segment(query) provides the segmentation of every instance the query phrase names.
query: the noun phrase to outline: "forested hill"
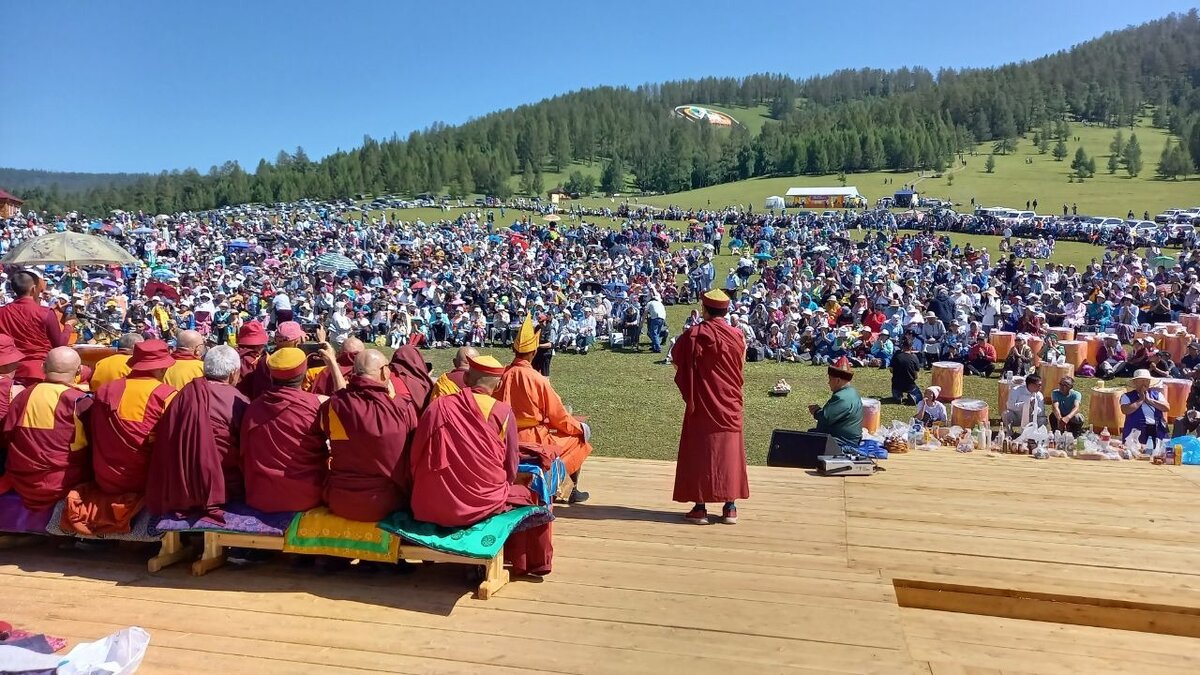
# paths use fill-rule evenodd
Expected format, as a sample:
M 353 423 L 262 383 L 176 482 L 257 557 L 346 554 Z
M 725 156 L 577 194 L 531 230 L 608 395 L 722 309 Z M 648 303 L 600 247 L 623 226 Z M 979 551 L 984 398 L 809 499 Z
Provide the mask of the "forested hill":
M 86 191 L 93 188 L 122 187 L 150 177 L 148 174 L 125 173 L 103 173 L 57 172 L 38 170 L 7 168 L 0 167 L 0 187 L 17 193 L 36 187 L 51 188 L 55 185 L 60 193 L 74 193 Z
M 313 161 L 301 151 L 280 153 L 275 163 L 263 161 L 249 173 L 233 161 L 207 171 L 166 172 L 123 187 L 94 188 L 72 196 L 52 196 L 39 189 L 15 191 L 40 207 L 55 211 L 70 207 L 97 213 L 120 207 L 162 212 L 193 210 L 234 203 L 288 201 L 305 196 L 317 198 L 348 197 L 358 193 L 432 193 L 510 195 L 513 191 L 538 192 L 545 186 L 542 173 L 562 172 L 578 162 L 603 164 L 602 190 L 672 192 L 756 176 L 924 168 L 937 170 L 976 142 L 991 141 L 1002 151 L 1020 135 L 1036 131 L 1043 139 L 1061 133 L 1056 122 L 1068 118 L 1109 126 L 1131 125 L 1138 115 L 1153 109 L 1153 123 L 1189 140 L 1192 158 L 1200 167 L 1200 17 L 1195 10 L 1106 35 L 1038 60 L 984 69 L 930 71 L 920 68 L 846 70 L 804 80 L 773 74 L 669 82 L 630 89 L 604 87 L 578 91 L 514 109 L 493 113 L 455 127 L 438 125 L 405 137 L 381 141 L 367 137 L 360 148 Z M 772 117 L 755 136 L 745 128 L 723 130 L 673 117 L 671 108 L 688 103 L 767 107 Z

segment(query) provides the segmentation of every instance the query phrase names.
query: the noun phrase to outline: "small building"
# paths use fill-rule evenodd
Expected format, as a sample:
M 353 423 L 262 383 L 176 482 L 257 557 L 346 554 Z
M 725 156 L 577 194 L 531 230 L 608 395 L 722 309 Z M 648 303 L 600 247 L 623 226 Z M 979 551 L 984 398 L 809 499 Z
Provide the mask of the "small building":
M 549 199 L 552 204 L 558 204 L 561 202 L 572 200 L 572 196 L 568 191 L 561 187 L 557 187 L 548 191 L 548 195 Z
M 0 218 L 5 219 L 14 217 L 24 202 L 20 199 L 0 188 Z
M 789 188 L 785 194 L 785 200 L 788 208 L 822 208 L 826 209 L 845 208 L 861 208 L 865 206 L 865 200 L 854 185 L 845 187 Z

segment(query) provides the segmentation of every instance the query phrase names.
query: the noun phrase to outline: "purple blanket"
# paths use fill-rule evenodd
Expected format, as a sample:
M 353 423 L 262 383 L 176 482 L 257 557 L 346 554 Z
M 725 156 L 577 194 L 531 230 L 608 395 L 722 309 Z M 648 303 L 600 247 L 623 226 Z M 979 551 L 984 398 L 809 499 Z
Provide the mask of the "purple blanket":
M 156 528 L 161 531 L 214 531 L 245 534 L 256 534 L 272 536 L 283 536 L 295 515 L 293 512 L 269 513 L 262 512 L 240 503 L 232 503 L 226 505 L 220 515 L 223 516 L 223 523 L 215 517 L 210 515 L 187 517 L 171 515 L 161 517 L 157 523 Z
M 46 529 L 53 512 L 53 508 L 38 512 L 28 510 L 22 503 L 18 494 L 14 490 L 0 496 L 0 532 L 15 533 L 46 534 Z

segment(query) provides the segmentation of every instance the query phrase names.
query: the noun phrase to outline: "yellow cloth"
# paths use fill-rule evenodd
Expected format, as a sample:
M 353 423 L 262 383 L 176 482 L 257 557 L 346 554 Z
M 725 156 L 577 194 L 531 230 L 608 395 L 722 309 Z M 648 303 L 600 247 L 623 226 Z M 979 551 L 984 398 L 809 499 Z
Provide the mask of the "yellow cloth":
M 376 522 L 352 521 L 333 514 L 327 507 L 321 506 L 298 515 L 285 534 L 283 552 L 313 555 L 327 555 L 369 561 L 394 563 L 398 561 L 400 538 L 380 528 Z
M 311 392 L 319 374 L 328 368 L 325 366 L 318 366 L 316 367 L 310 367 L 307 371 L 302 386 L 303 391 Z
M 164 377 L 163 381 L 178 390 L 182 388 L 196 378 L 203 377 L 203 361 L 198 359 L 177 359 L 174 364 L 167 371 Z
M 97 362 L 90 380 L 90 387 L 92 391 L 98 390 L 101 385 L 128 376 L 131 370 L 127 364 L 132 355 L 118 353 L 104 358 Z
M 460 391 L 459 386 L 447 376 L 444 372 L 435 382 L 432 391 L 430 399 L 431 401 L 443 396 L 452 395 Z
M 527 313 L 525 319 L 517 333 L 516 337 L 513 344 L 513 351 L 519 354 L 536 352 L 539 342 L 537 333 L 534 329 L 531 315 Z

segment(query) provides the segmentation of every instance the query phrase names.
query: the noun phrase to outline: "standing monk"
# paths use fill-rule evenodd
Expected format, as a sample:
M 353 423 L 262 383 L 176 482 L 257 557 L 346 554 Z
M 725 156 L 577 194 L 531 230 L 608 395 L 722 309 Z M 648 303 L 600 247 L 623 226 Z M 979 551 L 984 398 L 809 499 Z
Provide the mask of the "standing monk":
M 328 468 L 328 452 L 319 425 L 319 411 L 323 398 L 300 389 L 308 366 L 303 352 L 295 347 L 276 350 L 267 360 L 274 386 L 249 404 L 242 423 L 240 444 L 247 505 L 264 512 L 287 512 L 304 511 L 320 506 Z M 322 354 L 328 367 L 334 371 L 338 389 L 344 387 L 332 348 L 325 344 Z
M 549 447 L 562 458 L 568 473 L 576 485 L 569 498 L 569 503 L 580 503 L 588 500 L 589 494 L 577 489 L 582 464 L 592 450 L 590 443 L 591 432 L 588 425 L 579 421 L 567 412 L 549 380 L 532 368 L 531 361 L 539 345 L 539 338 L 533 327 L 531 317 L 527 315 L 513 343 L 514 360 L 506 369 L 494 396 L 510 405 L 517 420 L 520 441 Z
M 378 521 L 407 506 L 409 491 L 407 453 L 412 434 L 417 425 L 417 417 L 406 391 L 392 391 L 388 384 L 391 377 L 387 358 L 376 349 L 360 351 L 355 360 L 352 378 L 345 388 L 336 391 L 324 405 L 320 419 L 321 430 L 330 443 L 330 465 L 324 493 L 326 503 L 334 514 L 351 520 L 371 522 Z
M 264 327 L 257 321 L 251 321 L 242 325 L 238 332 L 237 339 L 237 348 L 241 360 L 238 389 L 251 400 L 261 391 L 251 391 L 252 384 L 256 390 L 262 383 L 255 383 L 252 376 L 256 373 L 259 363 L 263 358 L 267 341 L 267 335 Z
M 809 410 L 818 423 L 813 432 L 829 434 L 844 451 L 857 451 L 860 444 L 863 418 L 862 398 L 852 385 L 853 371 L 850 363 L 845 357 L 841 357 L 827 367 L 828 386 L 833 394 L 824 406 L 810 405 Z
M 166 371 L 173 363 L 167 344 L 161 340 L 147 340 L 137 344 L 129 361 L 131 372 L 127 377 L 102 385 L 96 393 L 91 415 L 92 459 L 96 485 L 101 492 L 110 495 L 135 494 L 144 495 L 155 426 L 176 394 L 176 390 L 162 381 Z
M 477 349 L 469 346 L 465 346 L 458 349 L 453 359 L 454 368 L 444 373 L 435 381 L 431 398 L 435 399 L 441 396 L 454 394 L 466 388 L 465 381 L 469 368 L 470 360 L 479 356 Z
M 176 348 L 171 352 L 175 362 L 168 370 L 163 381 L 177 390 L 181 390 L 184 386 L 193 380 L 204 376 L 204 365 L 202 360 L 205 352 L 204 337 L 198 332 L 194 330 L 182 330 L 176 337 Z
M 4 436 L 8 443 L 8 455 L 4 478 L 10 480 L 26 508 L 36 511 L 52 508 L 74 487 L 89 480 L 91 476 L 91 464 L 86 429 L 87 413 L 93 400 L 72 384 L 81 370 L 81 361 L 76 350 L 66 346 L 53 349 L 48 353 L 44 366 L 45 380 L 25 389 L 13 400 L 8 414 L 4 421 Z
M 537 496 L 527 487 L 516 483 L 519 455 L 517 423 L 510 406 L 491 397 L 505 369 L 493 356 L 471 357 L 463 391 L 435 398 L 421 419 L 411 445 L 410 462 L 412 477 L 412 512 L 415 519 L 448 527 L 464 527 L 516 506 L 538 504 Z M 550 572 L 553 553 L 550 522 L 512 535 L 505 543 L 505 557 L 513 565 L 513 574 L 542 576 Z
M 240 357 L 232 347 L 221 345 L 208 351 L 203 358 L 203 375 L 185 384 L 168 408 L 158 428 L 150 463 L 150 472 L 146 495 L 146 506 L 152 514 L 172 514 L 203 515 L 229 502 L 243 501 L 244 493 L 239 446 L 239 434 L 243 417 L 249 402 L 235 387 L 240 369 Z
M 72 336 L 75 319 L 68 319 L 66 325 L 60 324 L 57 313 L 50 308 L 42 306 L 37 299 L 44 285 L 38 275 L 29 270 L 21 270 L 13 273 L 9 283 L 15 300 L 0 308 L 0 332 L 13 338 L 16 347 L 24 356 L 24 360 L 41 364 L 51 349 L 55 347 L 68 345 Z
M 675 382 L 686 404 L 679 446 L 673 500 L 679 502 L 694 502 L 694 507 L 684 517 L 690 522 L 704 525 L 709 524 L 706 507 L 707 502 L 723 502 L 721 523 L 737 524 L 736 500 L 749 498 L 749 492 L 743 431 L 743 365 L 746 351 L 743 334 L 725 320 L 731 298 L 718 289 L 705 293 L 701 298 L 703 321 L 687 330 L 679 337 L 671 351 L 671 361 L 676 366 Z
M 95 391 L 105 384 L 127 376 L 130 371 L 128 364 L 136 344 L 142 342 L 144 338 L 140 335 L 132 333 L 121 335 L 117 342 L 117 352 L 100 360 L 96 364 L 90 380 L 90 388 Z

